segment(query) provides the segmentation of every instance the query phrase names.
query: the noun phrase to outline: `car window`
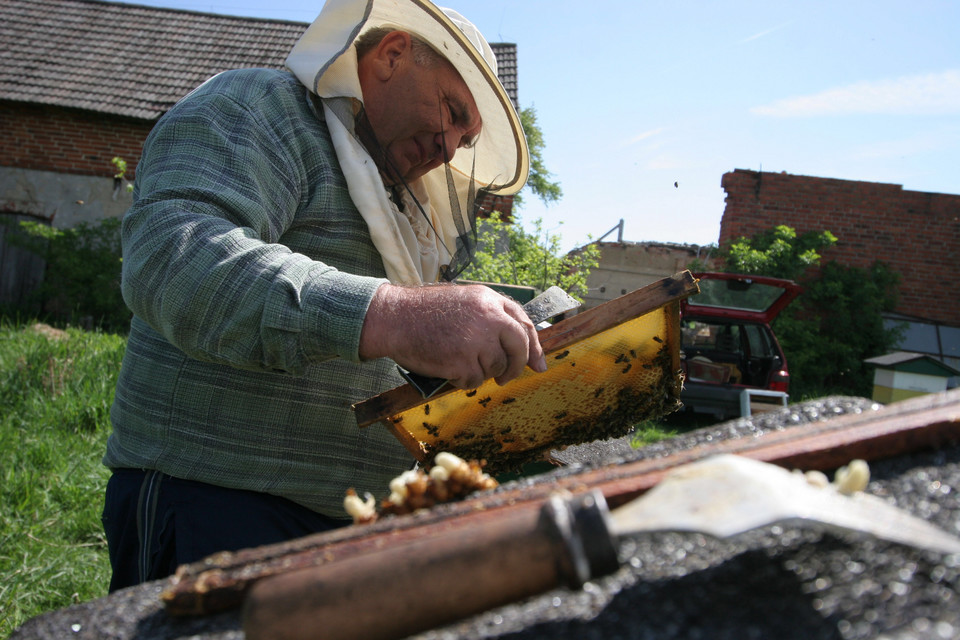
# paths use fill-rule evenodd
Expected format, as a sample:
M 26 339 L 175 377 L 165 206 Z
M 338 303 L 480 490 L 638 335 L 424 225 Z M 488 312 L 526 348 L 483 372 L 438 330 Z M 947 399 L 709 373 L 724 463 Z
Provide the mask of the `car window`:
M 682 346 L 685 348 L 714 348 L 716 342 L 717 328 L 715 324 L 708 323 L 695 320 L 685 320 L 682 324 Z
M 716 323 L 699 320 L 685 320 L 682 324 L 682 342 L 684 349 L 701 350 L 710 350 L 736 352 L 741 350 L 741 329 L 740 325 L 725 323 Z
M 702 279 L 697 282 L 701 292 L 697 295 L 690 297 L 686 303 L 691 307 L 715 307 L 748 311 L 763 312 L 772 306 L 780 296 L 784 295 L 785 290 L 781 287 L 753 282 L 743 282 L 731 280 L 720 280 Z
M 744 328 L 748 342 L 751 357 L 764 357 L 773 355 L 773 350 L 765 328 L 759 325 L 745 325 Z

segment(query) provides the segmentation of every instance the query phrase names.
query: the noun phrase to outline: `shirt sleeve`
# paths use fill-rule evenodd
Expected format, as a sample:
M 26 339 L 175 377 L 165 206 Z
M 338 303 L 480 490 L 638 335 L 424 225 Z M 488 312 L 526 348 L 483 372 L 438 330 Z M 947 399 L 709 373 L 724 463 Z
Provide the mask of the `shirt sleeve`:
M 297 141 L 302 125 L 294 114 L 303 113 L 303 96 L 248 87 L 245 101 L 228 92 L 202 90 L 188 97 L 162 118 L 149 137 L 137 170 L 134 203 L 123 221 L 123 295 L 131 310 L 192 358 L 248 369 L 299 373 L 310 363 L 338 356 L 356 361 L 363 318 L 374 292 L 386 280 L 343 272 L 292 250 L 278 241 L 297 215 L 312 176 Z M 331 148 L 324 162 L 336 162 Z

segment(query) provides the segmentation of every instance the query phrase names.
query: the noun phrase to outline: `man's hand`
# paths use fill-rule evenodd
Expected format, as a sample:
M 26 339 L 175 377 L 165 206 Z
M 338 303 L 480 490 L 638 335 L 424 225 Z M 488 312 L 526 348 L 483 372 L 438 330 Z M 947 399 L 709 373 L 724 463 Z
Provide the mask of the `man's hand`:
M 362 331 L 359 352 L 362 359 L 389 357 L 401 366 L 422 375 L 447 379 L 459 389 L 473 389 L 492 377 L 501 385 L 521 375 L 526 365 L 539 372 L 546 371 L 546 362 L 534 326 L 519 304 L 483 285 L 435 285 L 408 287 L 385 284 L 378 289 L 368 310 Z

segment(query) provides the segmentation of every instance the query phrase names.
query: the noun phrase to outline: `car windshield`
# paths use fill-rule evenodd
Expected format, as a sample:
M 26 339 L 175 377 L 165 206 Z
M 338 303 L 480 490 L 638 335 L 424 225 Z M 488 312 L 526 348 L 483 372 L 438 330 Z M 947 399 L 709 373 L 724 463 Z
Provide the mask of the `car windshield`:
M 702 279 L 697 282 L 701 290 L 699 294 L 688 299 L 687 304 L 692 307 L 716 307 L 748 311 L 765 312 L 785 291 L 781 287 L 743 280 L 724 280 Z

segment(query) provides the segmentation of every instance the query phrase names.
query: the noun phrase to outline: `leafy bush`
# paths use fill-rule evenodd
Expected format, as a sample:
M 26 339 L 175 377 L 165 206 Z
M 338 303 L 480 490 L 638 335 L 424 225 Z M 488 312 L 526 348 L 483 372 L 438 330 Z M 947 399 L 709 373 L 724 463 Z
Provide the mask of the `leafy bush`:
M 36 222 L 20 222 L 21 233 L 11 237 L 11 241 L 40 256 L 46 261 L 44 279 L 33 295 L 44 313 L 57 320 L 87 326 L 98 326 L 117 331 L 126 331 L 131 315 L 122 298 L 120 284 L 122 262 L 119 219 L 107 218 L 96 224 L 82 223 L 71 229 L 58 229 Z
M 802 280 L 808 268 L 819 265 L 820 251 L 837 243 L 837 239 L 830 231 L 808 232 L 799 236 L 793 228 L 785 225 L 779 225 L 768 231 L 757 234 L 751 238 L 742 237 L 732 243 L 723 255 L 727 272 L 760 275 L 792 280 Z
M 526 233 L 517 218 L 511 223 L 504 222 L 498 212 L 494 212 L 489 219 L 478 220 L 478 246 L 473 262 L 460 276 L 466 280 L 530 286 L 543 290 L 555 284 L 581 300 L 587 291 L 586 284 L 590 269 L 598 264 L 599 248 L 592 243 L 575 253 L 560 255 L 560 235 L 544 233 L 540 219 L 534 221 L 534 233 Z
M 787 355 L 791 373 L 793 395 L 800 397 L 813 397 L 836 393 L 867 397 L 872 393 L 872 367 L 864 363 L 865 359 L 890 352 L 903 336 L 901 327 L 885 328 L 881 313 L 895 309 L 899 276 L 883 263 L 877 261 L 868 269 L 843 266 L 835 262 L 828 262 L 817 276 L 804 281 L 805 293 L 774 321 L 773 328 Z
M 791 395 L 800 398 L 839 394 L 870 397 L 872 387 L 871 369 L 863 360 L 889 352 L 901 339 L 901 329 L 885 329 L 881 313 L 895 308 L 899 276 L 882 262 L 876 262 L 867 270 L 830 262 L 818 270 L 813 270 L 820 262 L 820 251 L 839 241 L 830 231 L 810 232 L 799 235 L 789 226 L 782 225 L 749 238 L 741 237 L 722 253 L 726 272 L 770 276 L 799 281 L 805 291 L 773 322 L 774 331 L 786 355 L 791 375 Z

